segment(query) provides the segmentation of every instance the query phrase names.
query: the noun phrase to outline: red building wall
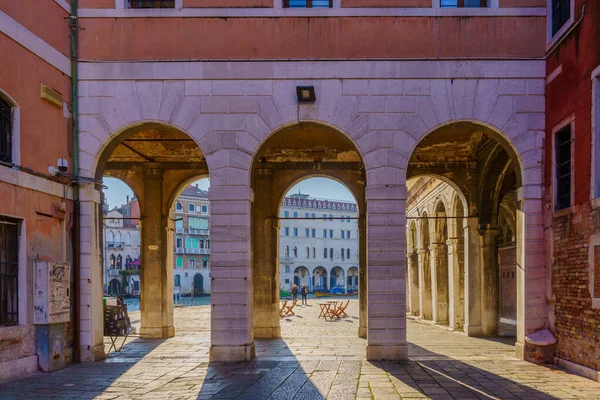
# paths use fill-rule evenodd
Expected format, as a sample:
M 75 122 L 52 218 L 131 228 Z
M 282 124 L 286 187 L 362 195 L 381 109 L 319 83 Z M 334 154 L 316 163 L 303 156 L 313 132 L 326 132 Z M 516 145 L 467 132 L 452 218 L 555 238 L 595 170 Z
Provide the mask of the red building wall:
M 552 270 L 551 292 L 554 309 L 554 324 L 553 329 L 558 340 L 557 356 L 565 359 L 600 371 L 598 352 L 600 346 L 600 309 L 593 309 L 589 283 L 590 277 L 589 236 L 600 233 L 600 214 L 598 209 L 594 209 L 590 199 L 591 159 L 591 143 L 592 139 L 591 114 L 592 86 L 591 73 L 600 63 L 600 2 L 577 0 L 575 6 L 575 22 L 580 19 L 582 6 L 585 2 L 585 15 L 579 24 L 549 56 L 547 62 L 547 73 L 549 77 L 546 88 L 546 108 L 545 199 L 546 209 L 547 252 Z M 572 206 L 568 209 L 555 213 L 552 208 L 553 184 L 553 128 L 570 116 L 574 116 L 574 131 L 572 177 L 573 193 Z

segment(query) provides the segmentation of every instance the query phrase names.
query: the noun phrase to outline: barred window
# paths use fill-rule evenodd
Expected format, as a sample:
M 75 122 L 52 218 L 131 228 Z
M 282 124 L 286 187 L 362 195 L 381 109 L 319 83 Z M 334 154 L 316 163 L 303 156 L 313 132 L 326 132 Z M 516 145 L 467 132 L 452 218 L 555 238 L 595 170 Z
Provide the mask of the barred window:
M 284 0 L 283 4 L 284 8 L 333 8 L 333 0 Z
M 0 326 L 14 325 L 18 324 L 18 242 L 19 228 L 18 221 L 5 218 L 0 218 Z
M 11 107 L 7 103 L 0 99 L 0 162 L 12 163 L 12 114 Z
M 569 124 L 555 134 L 555 180 L 556 184 L 555 193 L 555 210 L 559 210 L 567 208 L 571 206 L 571 125 Z
M 571 0 L 552 0 L 552 36 L 554 36 L 570 18 L 570 4 Z
M 129 4 L 130 8 L 140 9 L 145 8 L 175 8 L 175 0 L 129 0 Z
M 487 0 L 440 0 L 440 8 L 472 8 L 487 7 Z

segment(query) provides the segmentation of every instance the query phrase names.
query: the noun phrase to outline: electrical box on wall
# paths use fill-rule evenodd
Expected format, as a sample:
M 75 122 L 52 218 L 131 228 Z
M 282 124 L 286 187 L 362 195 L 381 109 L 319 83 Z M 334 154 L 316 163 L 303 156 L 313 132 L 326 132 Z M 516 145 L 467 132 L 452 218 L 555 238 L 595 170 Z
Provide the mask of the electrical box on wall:
M 70 296 L 71 274 L 71 265 L 68 263 L 61 263 L 49 261 L 35 261 L 34 266 L 34 324 L 40 324 L 44 325 L 62 323 L 70 321 Z

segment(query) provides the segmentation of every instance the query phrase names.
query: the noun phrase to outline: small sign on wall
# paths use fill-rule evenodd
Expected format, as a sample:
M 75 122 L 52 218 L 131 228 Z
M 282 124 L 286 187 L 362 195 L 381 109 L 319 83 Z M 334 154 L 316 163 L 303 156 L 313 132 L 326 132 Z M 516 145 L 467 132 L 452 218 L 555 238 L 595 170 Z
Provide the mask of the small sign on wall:
M 71 267 L 69 263 L 60 263 L 49 261 L 36 261 L 34 264 L 34 324 L 52 324 L 70 322 L 70 301 Z

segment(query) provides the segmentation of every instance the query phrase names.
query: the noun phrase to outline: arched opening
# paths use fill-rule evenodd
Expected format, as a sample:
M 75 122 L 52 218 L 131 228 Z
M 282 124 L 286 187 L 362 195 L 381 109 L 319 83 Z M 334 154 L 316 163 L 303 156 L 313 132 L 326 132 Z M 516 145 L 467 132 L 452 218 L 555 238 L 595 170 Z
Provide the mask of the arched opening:
M 255 196 L 253 204 L 254 304 L 254 333 L 256 338 L 270 338 L 285 337 L 278 313 L 280 292 L 280 287 L 273 287 L 272 282 L 279 282 L 283 286 L 305 282 L 299 275 L 306 270 L 295 265 L 306 267 L 310 306 L 315 296 L 333 296 L 332 290 L 342 295 L 347 295 L 345 270 L 353 266 L 361 277 L 355 281 L 357 286 L 365 282 L 365 257 L 364 218 L 365 180 L 364 165 L 359 151 L 349 138 L 337 130 L 315 123 L 300 123 L 275 132 L 257 149 L 252 168 L 252 184 Z M 360 322 L 354 326 L 361 337 L 366 336 L 366 287 L 357 287 L 352 294 L 360 293 L 354 300 Z M 317 312 L 314 317 L 316 323 L 320 323 Z M 317 304 L 313 303 L 314 311 L 318 310 Z M 287 331 L 288 321 L 286 317 L 285 322 Z
M 348 293 L 352 294 L 358 291 L 359 283 L 359 272 L 357 267 L 350 267 L 347 272 L 347 282 L 346 284 Z
M 517 267 L 517 250 L 512 239 L 517 223 L 517 190 L 521 185 L 521 167 L 515 151 L 506 138 L 490 128 L 469 122 L 457 122 L 437 129 L 422 139 L 411 154 L 407 172 L 407 250 L 412 284 L 408 285 L 412 314 L 439 325 L 447 325 L 453 330 L 463 331 L 470 336 L 495 336 L 509 333 L 516 324 L 516 281 L 510 281 Z M 415 248 L 415 232 L 419 222 L 421 235 L 417 235 L 418 258 L 409 259 Z M 414 283 L 415 271 L 419 276 L 417 288 Z M 413 269 L 414 261 L 418 264 L 418 270 Z M 420 307 L 416 308 L 417 294 Z
M 172 337 L 175 333 L 173 311 L 175 295 L 185 288 L 191 292 L 191 282 L 189 256 L 197 259 L 192 264 L 196 270 L 198 257 L 206 257 L 206 250 L 199 247 L 196 232 L 184 232 L 174 215 L 175 204 L 180 193 L 192 182 L 208 175 L 208 170 L 204 155 L 194 140 L 185 133 L 169 125 L 154 123 L 145 123 L 125 130 L 111 138 L 106 144 L 98 158 L 93 175 L 98 179 L 104 178 L 104 182 L 110 189 L 109 178 L 116 178 L 128 185 L 132 192 L 121 212 L 121 222 L 137 226 L 138 238 L 131 238 L 124 232 L 115 232 L 113 243 L 127 249 L 138 248 L 139 255 L 131 254 L 132 261 L 121 265 L 124 271 L 119 274 L 130 279 L 137 275 L 137 283 L 129 281 L 127 295 L 138 296 L 140 318 L 131 318 L 140 321 L 139 332 L 141 337 L 154 338 Z M 186 249 L 186 237 L 191 237 L 190 254 L 178 254 L 177 249 Z M 179 285 L 175 285 L 175 269 L 179 278 Z M 128 245 L 124 245 L 123 238 L 127 238 Z M 114 262 L 118 266 L 118 257 Z
M 194 296 L 200 296 L 204 294 L 204 278 L 201 274 L 197 273 L 199 274 L 194 275 L 193 282 L 193 292 Z
M 294 279 L 293 284 L 297 285 L 298 288 L 302 288 L 303 284 L 304 285 L 309 288 L 309 292 L 312 292 L 312 289 L 310 273 L 307 267 L 303 266 L 298 266 L 294 271 Z
M 108 287 L 108 294 L 115 296 L 120 296 L 123 294 L 122 291 L 122 286 L 121 282 L 117 279 L 113 279 L 109 282 Z

